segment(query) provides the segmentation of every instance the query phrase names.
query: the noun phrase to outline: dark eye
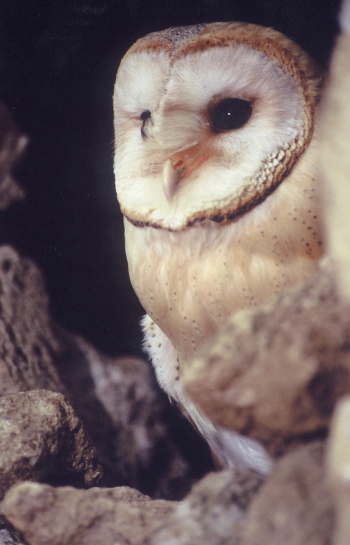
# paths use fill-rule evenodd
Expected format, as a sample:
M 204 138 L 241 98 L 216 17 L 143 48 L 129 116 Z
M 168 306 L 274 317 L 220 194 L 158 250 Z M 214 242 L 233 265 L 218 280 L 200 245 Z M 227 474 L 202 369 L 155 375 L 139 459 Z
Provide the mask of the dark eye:
M 252 107 L 250 102 L 246 100 L 238 98 L 226 98 L 215 104 L 209 111 L 210 128 L 215 132 L 229 131 L 238 129 L 244 126 L 250 118 L 252 111 Z
M 140 115 L 140 119 L 144 122 L 149 118 L 151 117 L 151 112 L 148 110 L 144 110 Z
M 151 117 L 151 112 L 148 110 L 144 110 L 140 115 L 140 119 L 142 120 L 141 135 L 144 140 L 147 136 L 146 132 L 145 131 L 145 124 L 147 120 Z

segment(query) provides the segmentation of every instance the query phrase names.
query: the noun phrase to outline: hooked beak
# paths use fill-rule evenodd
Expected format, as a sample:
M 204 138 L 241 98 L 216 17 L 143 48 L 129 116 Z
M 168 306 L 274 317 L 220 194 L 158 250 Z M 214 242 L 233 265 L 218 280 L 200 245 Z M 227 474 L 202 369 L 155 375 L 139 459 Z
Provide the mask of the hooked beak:
M 171 202 L 177 189 L 180 180 L 190 175 L 210 156 L 202 152 L 204 151 L 199 149 L 197 145 L 182 152 L 174 154 L 174 155 L 165 161 L 163 169 L 163 189 L 166 199 Z
M 183 169 L 179 168 L 175 168 L 173 164 L 173 160 L 169 158 L 165 161 L 163 169 L 163 189 L 165 196 L 170 203 L 176 191 L 177 185 L 181 177 Z

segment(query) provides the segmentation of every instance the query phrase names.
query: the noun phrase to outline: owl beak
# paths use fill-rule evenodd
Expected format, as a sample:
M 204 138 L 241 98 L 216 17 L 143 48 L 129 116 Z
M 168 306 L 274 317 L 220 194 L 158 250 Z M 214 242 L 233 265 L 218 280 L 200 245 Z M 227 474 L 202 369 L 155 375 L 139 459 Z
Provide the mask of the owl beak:
M 167 159 L 164 164 L 163 171 L 163 190 L 167 200 L 171 202 L 176 190 L 177 185 L 181 177 L 183 169 L 179 168 L 175 168 L 172 159 Z
M 201 146 L 195 145 L 183 151 L 176 153 L 165 161 L 163 169 L 163 190 L 168 202 L 171 202 L 178 187 L 180 180 L 193 174 L 196 170 L 199 167 L 208 159 L 210 155 L 207 150 L 205 152 Z

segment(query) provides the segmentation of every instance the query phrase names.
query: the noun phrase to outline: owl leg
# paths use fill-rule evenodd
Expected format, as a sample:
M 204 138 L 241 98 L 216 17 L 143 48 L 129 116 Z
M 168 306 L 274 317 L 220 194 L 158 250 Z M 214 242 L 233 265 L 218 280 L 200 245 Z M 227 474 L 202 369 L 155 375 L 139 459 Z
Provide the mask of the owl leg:
M 145 336 L 143 346 L 153 364 L 159 385 L 171 398 L 175 400 L 188 419 L 207 442 L 215 460 L 222 467 L 233 467 L 239 465 L 249 467 L 263 474 L 269 473 L 273 466 L 273 461 L 264 448 L 258 441 L 242 436 L 233 431 L 215 425 L 205 416 L 197 408 L 184 392 L 181 385 L 177 352 L 170 340 L 147 314 L 142 320 L 142 328 Z

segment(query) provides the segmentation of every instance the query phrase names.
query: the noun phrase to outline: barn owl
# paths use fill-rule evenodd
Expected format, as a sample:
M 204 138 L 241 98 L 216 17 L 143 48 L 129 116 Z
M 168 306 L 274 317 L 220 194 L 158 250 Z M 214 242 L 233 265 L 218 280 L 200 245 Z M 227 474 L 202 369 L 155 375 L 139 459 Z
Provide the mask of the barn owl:
M 188 364 L 205 342 L 234 311 L 271 302 L 280 291 L 309 277 L 315 269 L 322 248 L 315 166 L 317 139 L 315 117 L 322 81 L 320 70 L 304 51 L 277 31 L 245 23 L 216 23 L 176 28 L 150 34 L 134 43 L 122 60 L 117 75 L 114 94 L 115 162 L 116 191 L 124 218 L 126 251 L 131 282 L 140 301 L 147 313 L 143 320 L 144 346 L 153 363 L 159 384 L 178 405 L 208 443 L 215 458 L 222 467 L 243 464 L 264 473 L 270 471 L 272 460 L 257 442 L 216 426 L 196 407 L 183 388 Z

